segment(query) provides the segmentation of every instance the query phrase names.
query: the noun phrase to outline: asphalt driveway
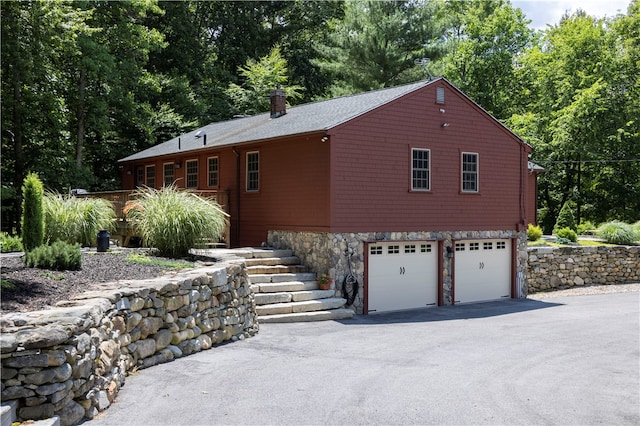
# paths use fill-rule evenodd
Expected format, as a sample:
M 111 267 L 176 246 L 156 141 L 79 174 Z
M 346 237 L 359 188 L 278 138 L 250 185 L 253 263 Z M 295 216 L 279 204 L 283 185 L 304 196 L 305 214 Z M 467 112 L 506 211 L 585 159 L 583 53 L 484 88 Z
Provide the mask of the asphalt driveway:
M 90 424 L 100 425 L 193 425 L 238 424 L 248 425 L 319 424 L 550 424 L 583 425 L 597 424 L 640 425 L 640 293 L 629 293 L 563 297 L 541 300 L 515 300 L 376 315 L 340 322 L 261 325 L 260 333 L 253 338 L 220 347 L 129 375 L 115 403 Z

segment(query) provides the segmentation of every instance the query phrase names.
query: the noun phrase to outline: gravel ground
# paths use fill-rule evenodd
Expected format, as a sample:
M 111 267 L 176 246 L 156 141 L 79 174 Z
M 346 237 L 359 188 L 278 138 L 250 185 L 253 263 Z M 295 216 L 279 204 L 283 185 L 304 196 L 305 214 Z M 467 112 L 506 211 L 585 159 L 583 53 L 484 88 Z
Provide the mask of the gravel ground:
M 178 270 L 167 266 L 140 264 L 127 261 L 127 257 L 133 254 L 149 254 L 148 250 L 144 249 L 119 249 L 100 254 L 94 249 L 83 249 L 82 256 L 82 268 L 78 271 L 54 271 L 31 268 L 26 268 L 23 263 L 21 254 L 2 254 L 0 258 L 2 285 L 0 313 L 5 312 L 24 312 L 45 309 L 55 305 L 58 301 L 67 300 L 74 295 L 89 290 L 99 288 L 100 283 L 127 280 L 146 279 L 164 275 Z M 149 256 L 153 260 L 163 260 L 175 262 L 177 260 L 154 256 Z M 9 288 L 4 284 L 10 282 Z
M 640 283 L 627 283 L 625 284 L 595 285 L 577 286 L 565 289 L 533 293 L 528 295 L 528 298 L 533 299 L 544 299 L 556 297 L 575 296 L 600 294 L 613 293 L 640 292 Z

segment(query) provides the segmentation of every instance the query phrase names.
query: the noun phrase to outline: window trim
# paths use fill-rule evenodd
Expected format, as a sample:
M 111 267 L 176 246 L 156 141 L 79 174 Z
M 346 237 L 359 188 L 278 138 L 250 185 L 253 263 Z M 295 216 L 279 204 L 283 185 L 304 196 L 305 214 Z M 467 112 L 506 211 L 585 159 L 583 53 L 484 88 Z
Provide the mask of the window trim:
M 470 194 L 475 194 L 479 193 L 479 154 L 476 152 L 461 152 L 460 161 L 460 189 L 461 193 Z M 475 166 L 476 171 L 472 172 L 464 170 L 465 160 L 465 155 L 475 155 Z M 465 189 L 464 185 L 465 183 L 465 173 L 474 173 L 475 177 L 475 189 Z
M 416 148 L 412 147 L 410 157 L 410 192 L 431 192 L 431 149 L 425 148 Z M 427 153 L 427 188 L 414 187 L 414 171 L 419 170 L 426 170 L 424 169 L 414 169 L 414 153 L 419 151 Z
M 245 192 L 254 193 L 259 192 L 260 188 L 260 154 L 257 150 L 255 151 L 250 151 L 246 152 L 245 159 Z M 257 158 L 257 170 L 253 171 L 249 171 L 249 156 L 253 154 L 257 155 L 256 160 Z M 255 182 L 256 180 L 256 188 L 250 188 L 249 185 L 253 180 L 250 177 L 250 173 L 254 174 L 255 172 L 256 177 Z
M 220 184 L 220 162 L 219 157 L 220 156 L 217 155 L 213 156 L 207 157 L 207 186 L 213 188 L 218 188 Z M 216 180 L 215 185 L 211 185 L 211 161 L 212 159 L 216 159 L 216 169 L 215 174 Z
M 156 182 L 156 167 L 155 163 L 150 165 L 145 165 L 145 177 L 144 182 L 145 186 L 146 186 L 150 188 L 155 188 Z M 153 169 L 152 178 L 153 176 L 153 183 L 151 186 L 149 183 L 149 169 Z
M 446 103 L 446 94 L 445 87 L 443 86 L 437 86 L 436 89 L 436 104 L 443 105 Z
M 166 187 L 172 185 L 176 181 L 175 172 L 175 163 L 173 162 L 165 162 L 162 167 L 163 179 L 162 178 L 163 187 Z M 168 185 L 167 183 L 166 166 L 167 166 L 170 165 L 172 169 L 172 180 Z
M 193 189 L 197 189 L 199 186 L 199 163 L 197 158 L 193 159 L 185 160 L 185 188 Z M 196 165 L 195 178 L 195 186 L 189 186 L 189 176 L 190 178 L 189 169 L 189 163 L 195 163 Z

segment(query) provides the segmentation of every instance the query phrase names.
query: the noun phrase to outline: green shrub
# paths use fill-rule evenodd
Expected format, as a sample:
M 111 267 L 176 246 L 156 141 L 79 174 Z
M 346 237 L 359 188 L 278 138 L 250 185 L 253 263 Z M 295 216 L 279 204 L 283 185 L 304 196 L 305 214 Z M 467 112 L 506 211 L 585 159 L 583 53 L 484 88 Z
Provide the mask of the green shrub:
M 598 227 L 596 235 L 600 238 L 604 239 L 608 243 L 624 245 L 632 244 L 634 241 L 638 240 L 640 236 L 637 231 L 634 230 L 633 226 L 619 221 L 612 221 L 603 224 Z
M 554 228 L 554 230 L 565 228 L 569 228 L 575 231 L 577 230 L 577 226 L 575 218 L 573 211 L 575 207 L 574 203 L 571 201 L 566 201 L 562 207 L 557 218 Z
M 43 184 L 35 173 L 29 173 L 23 182 L 22 191 L 23 196 L 22 209 L 22 243 L 25 251 L 29 251 L 43 244 L 43 230 L 44 226 L 43 217 L 43 195 L 44 191 Z
M 555 233 L 559 240 L 560 239 L 568 240 L 571 242 L 576 242 L 578 238 L 577 234 L 574 230 L 567 227 L 559 229 L 557 229 Z
M 190 248 L 194 247 L 199 240 L 204 239 L 218 240 L 224 233 L 227 225 L 227 215 L 216 202 L 206 200 L 189 192 L 177 190 L 174 186 L 159 189 L 147 188 L 139 190 L 136 194 L 136 201 L 129 203 L 125 209 L 127 216 L 131 219 L 134 226 L 149 246 L 158 249 L 160 255 L 171 257 L 182 257 L 187 255 Z
M 592 222 L 588 221 L 583 221 L 578 225 L 577 230 L 578 234 L 581 235 L 586 235 L 590 232 L 587 231 L 592 231 L 596 229 L 596 227 Z
M 43 245 L 36 248 L 26 254 L 25 259 L 25 265 L 28 267 L 55 270 L 80 270 L 82 260 L 80 248 L 79 244 L 71 244 L 61 241 L 57 241 L 50 245 Z
M 529 224 L 527 230 L 527 237 L 529 241 L 536 241 L 542 237 L 543 233 L 542 229 L 538 226 L 532 225 L 534 224 Z
M 0 250 L 2 253 L 15 252 L 19 252 L 23 251 L 23 246 L 20 238 L 12 236 L 5 232 L 0 232 Z
M 83 246 L 92 246 L 96 245 L 97 234 L 101 230 L 113 231 L 115 225 L 114 220 L 116 216 L 111 202 L 100 198 L 80 198 L 53 193 L 46 193 L 43 204 L 45 228 L 45 242 L 50 243 L 57 241 L 64 241 L 70 243 L 78 243 Z

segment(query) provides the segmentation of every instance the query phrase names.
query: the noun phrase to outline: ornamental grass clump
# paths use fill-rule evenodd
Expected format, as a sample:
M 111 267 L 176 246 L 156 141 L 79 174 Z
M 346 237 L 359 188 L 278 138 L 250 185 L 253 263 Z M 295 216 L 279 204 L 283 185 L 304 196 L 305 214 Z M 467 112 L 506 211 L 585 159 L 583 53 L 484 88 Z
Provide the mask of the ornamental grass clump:
M 97 235 L 100 230 L 112 231 L 115 226 L 115 213 L 112 203 L 107 200 L 99 198 L 81 198 L 49 192 L 44 197 L 43 203 L 45 230 L 45 242 L 50 244 L 56 241 L 65 241 L 69 243 L 77 243 L 85 247 L 96 245 Z
M 179 190 L 172 185 L 161 189 L 145 188 L 138 191 L 135 196 L 136 200 L 128 204 L 125 210 L 127 216 L 149 246 L 156 248 L 161 256 L 177 258 L 188 255 L 189 249 L 193 248 L 201 240 L 219 240 L 224 233 L 227 225 L 227 215 L 216 202 L 207 200 L 189 192 Z
M 609 243 L 623 245 L 629 245 L 640 239 L 640 234 L 635 230 L 633 226 L 619 221 L 612 221 L 603 224 L 598 227 L 596 235 Z

